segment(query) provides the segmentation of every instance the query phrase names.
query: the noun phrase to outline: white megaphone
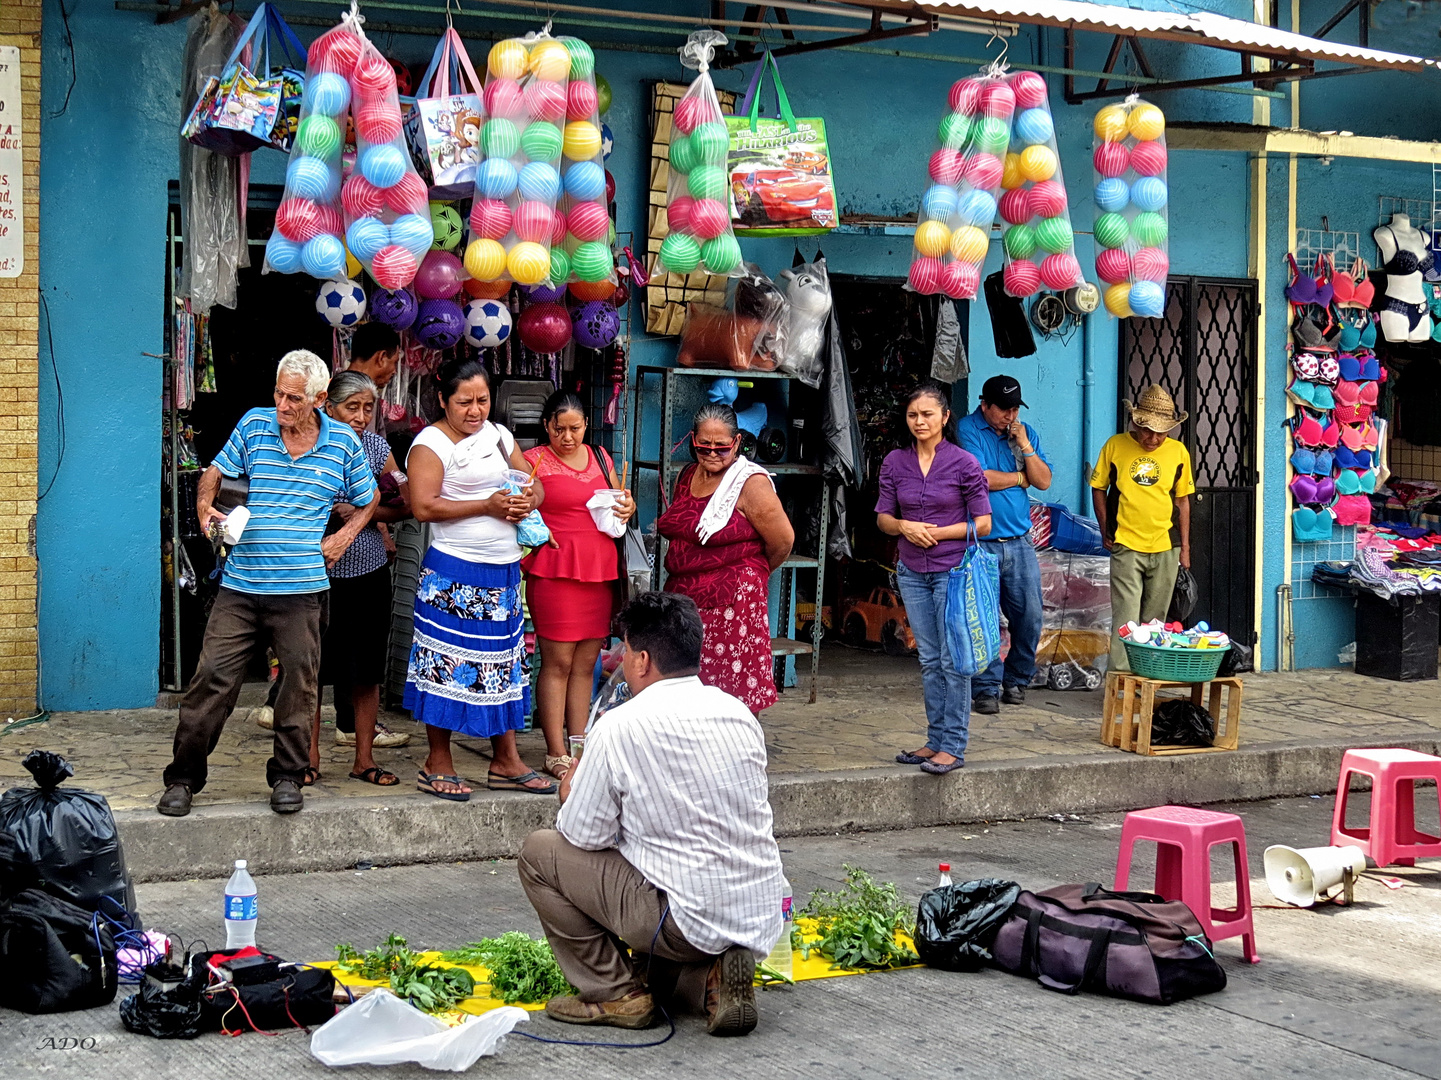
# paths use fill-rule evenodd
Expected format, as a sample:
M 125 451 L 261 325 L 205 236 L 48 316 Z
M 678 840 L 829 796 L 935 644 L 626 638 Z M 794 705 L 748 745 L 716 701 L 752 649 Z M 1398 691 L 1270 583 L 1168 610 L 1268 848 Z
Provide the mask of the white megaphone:
M 1308 907 L 1345 891 L 1349 904 L 1351 887 L 1356 879 L 1366 868 L 1366 858 L 1361 848 L 1354 846 L 1332 846 L 1296 849 L 1281 845 L 1274 845 L 1265 849 L 1263 860 L 1267 884 L 1278 900 L 1300 907 Z

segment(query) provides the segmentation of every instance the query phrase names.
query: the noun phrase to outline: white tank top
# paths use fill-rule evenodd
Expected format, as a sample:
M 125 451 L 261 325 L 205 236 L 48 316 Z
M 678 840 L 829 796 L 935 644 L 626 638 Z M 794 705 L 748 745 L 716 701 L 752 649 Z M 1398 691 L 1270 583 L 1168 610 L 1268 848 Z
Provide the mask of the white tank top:
M 411 447 L 425 446 L 441 460 L 444 472 L 440 493 L 442 498 L 454 501 L 485 500 L 504 485 L 505 475 L 512 467 L 509 458 L 515 444 L 513 437 L 505 428 L 487 421 L 477 433 L 455 443 L 435 425 L 426 427 L 416 437 Z M 514 524 L 489 515 L 477 515 L 472 517 L 431 523 L 434 547 L 439 551 L 470 562 L 502 565 L 518 561 L 523 553 L 516 540 L 517 530 Z

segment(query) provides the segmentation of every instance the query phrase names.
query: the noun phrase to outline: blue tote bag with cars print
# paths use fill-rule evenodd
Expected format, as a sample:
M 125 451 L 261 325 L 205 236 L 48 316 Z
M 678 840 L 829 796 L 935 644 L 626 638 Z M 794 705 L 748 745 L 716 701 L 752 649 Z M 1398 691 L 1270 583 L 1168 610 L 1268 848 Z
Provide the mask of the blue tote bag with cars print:
M 960 675 L 975 676 L 986 670 L 999 654 L 1000 644 L 999 609 L 999 559 L 973 541 L 975 524 L 968 518 L 968 546 L 961 563 L 950 571 L 947 590 L 946 635 L 955 669 Z

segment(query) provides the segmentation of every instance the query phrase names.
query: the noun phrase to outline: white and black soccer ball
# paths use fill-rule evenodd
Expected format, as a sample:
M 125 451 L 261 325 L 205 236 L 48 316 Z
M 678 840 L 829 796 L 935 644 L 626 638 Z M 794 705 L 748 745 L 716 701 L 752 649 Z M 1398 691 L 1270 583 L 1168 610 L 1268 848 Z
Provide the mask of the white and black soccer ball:
M 612 155 L 614 142 L 613 134 L 608 124 L 602 123 L 602 153 L 603 161 L 608 159 Z
M 353 279 L 334 279 L 322 284 L 316 300 L 316 309 L 333 327 L 350 327 L 358 323 L 366 312 L 366 296 L 361 286 Z
M 509 338 L 512 330 L 512 315 L 505 305 L 492 299 L 470 301 L 465 307 L 466 339 L 478 348 L 492 348 L 500 346 Z

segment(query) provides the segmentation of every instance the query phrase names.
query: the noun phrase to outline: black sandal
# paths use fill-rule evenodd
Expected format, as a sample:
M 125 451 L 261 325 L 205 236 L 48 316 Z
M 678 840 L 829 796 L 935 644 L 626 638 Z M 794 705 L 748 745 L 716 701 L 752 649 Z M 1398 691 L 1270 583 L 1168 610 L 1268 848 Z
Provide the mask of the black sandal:
M 350 778 L 363 781 L 378 786 L 396 786 L 399 782 L 399 777 L 395 774 L 376 766 L 357 772 L 353 771 L 349 774 Z
M 321 777 L 321 773 L 318 768 L 307 766 L 303 773 L 302 786 L 314 786 Z

